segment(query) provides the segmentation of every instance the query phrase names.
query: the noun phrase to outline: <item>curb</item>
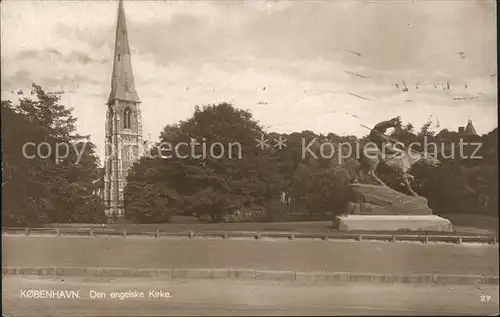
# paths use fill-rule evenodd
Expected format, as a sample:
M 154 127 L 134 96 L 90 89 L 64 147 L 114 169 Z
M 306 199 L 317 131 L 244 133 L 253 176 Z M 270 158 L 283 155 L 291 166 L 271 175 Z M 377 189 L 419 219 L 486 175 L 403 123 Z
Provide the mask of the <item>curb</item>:
M 88 267 L 58 266 L 56 267 L 2 267 L 2 275 L 24 275 L 47 276 L 63 276 L 129 278 L 133 277 L 146 278 L 152 278 L 166 280 L 191 279 L 222 279 L 241 280 L 294 281 L 308 283 L 366 282 L 375 283 L 406 283 L 429 284 L 442 284 L 463 285 L 480 284 L 499 285 L 499 275 L 444 274 L 383 274 L 336 272 L 306 272 L 284 271 L 264 271 L 240 269 L 179 269 L 165 268 L 161 269 L 147 268 L 105 267 Z

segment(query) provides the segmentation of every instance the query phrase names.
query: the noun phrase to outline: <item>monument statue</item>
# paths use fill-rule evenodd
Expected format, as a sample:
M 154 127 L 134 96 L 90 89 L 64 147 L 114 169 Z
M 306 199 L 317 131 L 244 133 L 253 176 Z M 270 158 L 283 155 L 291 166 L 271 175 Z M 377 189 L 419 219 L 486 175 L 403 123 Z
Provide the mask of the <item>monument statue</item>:
M 451 223 L 446 219 L 433 215 L 425 197 L 420 197 L 411 187 L 409 182 L 415 178 L 409 172 L 414 164 L 420 163 L 432 167 L 440 166 L 440 161 L 426 153 L 422 153 L 405 146 L 400 142 L 391 138 L 384 133 L 390 128 L 395 128 L 401 124 L 400 117 L 396 117 L 379 123 L 372 129 L 369 136 L 370 144 L 366 146 L 360 154 L 359 161 L 358 177 L 349 186 L 349 197 L 344 214 L 336 218 L 334 225 L 339 229 L 345 231 L 361 230 L 392 231 L 404 230 L 415 231 L 452 231 Z M 411 195 L 400 192 L 388 186 L 376 175 L 376 171 L 381 163 L 397 177 L 401 179 Z M 362 183 L 367 181 L 366 175 L 378 185 Z
M 387 186 L 375 173 L 380 163 L 384 164 L 388 169 L 393 172 L 402 179 L 403 183 L 412 195 L 419 196 L 411 187 L 409 182 L 415 178 L 408 172 L 414 164 L 421 163 L 432 167 L 436 167 L 440 165 L 440 161 L 426 153 L 422 153 L 414 150 L 409 147 L 405 149 L 397 148 L 397 145 L 405 146 L 401 143 L 392 139 L 384 134 L 390 128 L 394 128 L 400 124 L 400 116 L 387 121 L 383 121 L 377 124 L 370 132 L 369 139 L 372 143 L 376 145 L 376 148 L 365 148 L 360 154 L 360 162 L 359 177 L 357 181 L 364 179 L 365 173 L 382 186 Z

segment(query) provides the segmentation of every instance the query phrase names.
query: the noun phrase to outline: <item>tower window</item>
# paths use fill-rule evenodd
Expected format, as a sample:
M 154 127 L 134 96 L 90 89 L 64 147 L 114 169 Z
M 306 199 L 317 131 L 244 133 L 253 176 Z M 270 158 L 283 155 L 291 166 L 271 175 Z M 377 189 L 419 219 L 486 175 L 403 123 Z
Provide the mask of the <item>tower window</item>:
M 109 134 L 107 135 L 111 136 L 113 133 L 113 110 L 110 106 L 109 108 L 109 116 L 108 127 L 107 127 L 109 132 L 108 132 Z
M 125 83 L 124 88 L 125 86 L 125 92 L 129 92 L 129 91 L 128 87 L 129 89 L 128 83 Z
M 121 55 L 119 53 L 117 56 L 118 61 L 122 60 L 121 59 Z
M 124 112 L 124 129 L 130 129 L 131 127 L 131 112 L 130 108 L 126 108 Z

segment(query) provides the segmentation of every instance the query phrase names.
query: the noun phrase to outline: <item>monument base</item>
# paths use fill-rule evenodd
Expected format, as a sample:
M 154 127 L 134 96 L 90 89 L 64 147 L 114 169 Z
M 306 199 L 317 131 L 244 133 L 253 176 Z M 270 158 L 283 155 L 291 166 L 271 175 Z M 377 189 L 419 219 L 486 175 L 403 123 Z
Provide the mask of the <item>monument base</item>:
M 334 222 L 334 227 L 341 231 L 418 231 L 441 232 L 453 232 L 452 224 L 449 220 L 435 215 L 354 215 L 345 215 L 337 216 Z

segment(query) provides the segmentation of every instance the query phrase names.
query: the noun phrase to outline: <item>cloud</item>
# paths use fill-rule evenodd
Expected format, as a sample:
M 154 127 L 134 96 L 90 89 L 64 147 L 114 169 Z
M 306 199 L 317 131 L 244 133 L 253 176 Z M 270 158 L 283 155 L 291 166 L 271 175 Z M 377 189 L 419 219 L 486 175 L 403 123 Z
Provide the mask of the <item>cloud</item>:
M 49 49 L 37 50 L 29 49 L 27 50 L 23 50 L 16 54 L 16 59 L 20 61 L 27 59 L 35 59 L 44 58 L 52 56 L 61 56 L 61 54 L 58 50 L 54 49 Z
M 104 62 L 108 60 L 104 59 L 98 59 L 93 57 L 85 52 L 81 50 L 74 50 L 66 55 L 60 52 L 57 49 L 49 48 L 48 49 L 34 50 L 35 49 L 23 50 L 15 55 L 16 60 L 21 62 L 25 60 L 37 60 L 43 63 L 47 62 L 51 62 L 55 60 L 66 63 L 78 63 L 87 64 L 93 62 Z
M 496 72 L 496 26 L 493 1 L 433 1 L 415 2 L 357 1 L 218 1 L 212 2 L 132 1 L 125 4 L 136 87 L 142 102 L 144 136 L 156 138 L 164 125 L 174 123 L 191 115 L 195 106 L 225 101 L 252 112 L 257 120 L 277 132 L 308 130 L 325 133 L 365 135 L 367 131 L 359 124 L 372 125 L 397 114 L 418 127 L 431 115 L 439 119 L 442 128 L 455 129 L 470 117 L 480 134 L 496 127 L 497 78 L 490 76 Z M 63 1 L 18 1 L 2 3 L 2 92 L 29 86 L 34 81 L 49 91 L 65 90 L 62 101 L 75 109 L 80 134 L 91 134 L 101 156 L 104 148 L 104 121 L 111 74 L 116 17 L 116 3 L 100 1 L 71 2 Z M 408 87 L 407 93 L 394 86 L 404 81 Z M 451 89 L 441 88 L 449 81 Z

